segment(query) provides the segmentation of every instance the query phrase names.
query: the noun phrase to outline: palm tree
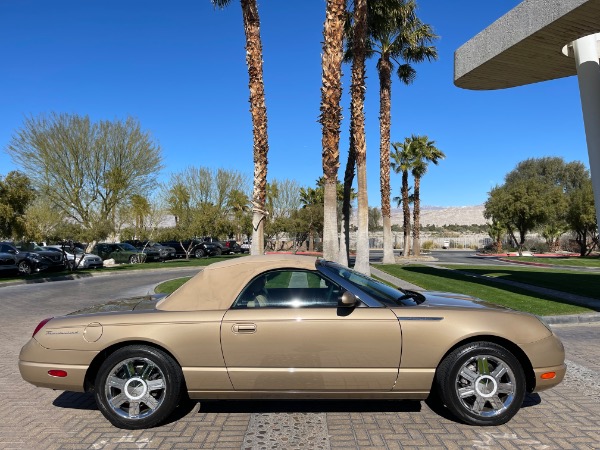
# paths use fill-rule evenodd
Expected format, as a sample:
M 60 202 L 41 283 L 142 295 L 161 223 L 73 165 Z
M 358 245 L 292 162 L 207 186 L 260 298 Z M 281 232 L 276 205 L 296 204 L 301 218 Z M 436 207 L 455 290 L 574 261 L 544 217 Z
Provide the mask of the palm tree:
M 370 276 L 368 231 L 368 207 L 366 161 L 366 148 L 364 107 L 365 89 L 365 63 L 367 48 L 368 29 L 367 14 L 367 0 L 354 0 L 353 23 L 351 34 L 349 41 L 352 63 L 351 90 L 351 147 L 349 155 L 349 165 L 355 161 L 357 173 L 358 189 L 358 226 L 356 244 L 356 257 L 354 269 Z
M 395 63 L 397 67 L 397 77 L 406 85 L 411 84 L 416 76 L 416 71 L 410 64 L 437 59 L 437 49 L 430 44 L 437 38 L 430 25 L 423 24 L 416 15 L 416 0 L 372 0 L 369 4 L 369 24 L 370 36 L 368 56 L 379 55 L 377 66 L 380 84 L 380 185 L 383 222 L 384 253 L 383 263 L 394 263 L 393 246 L 391 228 L 390 187 L 390 148 L 392 71 Z
M 410 252 L 410 244 L 409 240 L 410 232 L 410 218 L 409 197 L 408 172 L 412 170 L 413 164 L 412 158 L 414 153 L 411 148 L 417 145 L 417 139 L 414 135 L 410 138 L 405 138 L 405 142 L 397 142 L 391 144 L 394 149 L 391 155 L 390 167 L 396 174 L 401 173 L 402 175 L 401 195 L 403 214 L 403 224 L 404 246 L 402 256 L 407 259 Z
M 253 216 L 252 221 L 253 235 L 251 249 L 251 255 L 262 254 L 264 251 L 264 231 L 267 173 L 268 136 L 267 131 L 267 118 L 263 78 L 262 55 L 262 44 L 260 34 L 260 22 L 256 0 L 240 0 L 243 16 L 243 20 L 246 39 L 246 60 L 248 68 L 250 97 L 250 109 L 252 118 L 253 132 L 254 176 L 252 203 L 253 207 Z M 224 8 L 230 4 L 232 0 L 210 0 L 215 7 Z
M 445 158 L 445 154 L 435 146 L 435 141 L 429 141 L 427 136 L 416 136 L 416 145 L 411 146 L 411 151 L 412 167 L 411 172 L 414 179 L 414 194 L 413 217 L 413 252 L 414 256 L 420 256 L 420 180 L 427 171 L 429 161 L 437 166 L 439 160 Z
M 345 19 L 345 0 L 326 0 L 326 18 L 324 23 L 322 61 L 321 113 L 319 120 L 322 126 L 322 160 L 324 183 L 324 213 L 323 236 L 323 256 L 327 259 L 337 261 L 339 254 L 339 244 L 337 224 L 337 178 L 339 163 L 339 145 L 341 114 L 340 100 L 342 91 L 341 78 L 341 65 L 343 57 L 343 34 Z

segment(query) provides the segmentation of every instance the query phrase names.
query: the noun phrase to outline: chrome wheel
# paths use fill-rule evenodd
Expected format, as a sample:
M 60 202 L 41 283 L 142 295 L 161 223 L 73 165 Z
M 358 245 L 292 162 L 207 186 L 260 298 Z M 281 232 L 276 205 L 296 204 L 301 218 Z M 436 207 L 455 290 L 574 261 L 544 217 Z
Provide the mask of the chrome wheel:
M 492 417 L 503 413 L 513 402 L 515 398 L 516 382 L 515 376 L 508 364 L 496 357 L 489 355 L 479 355 L 471 358 L 459 369 L 455 384 L 456 392 L 463 406 L 472 413 L 481 417 Z
M 438 367 L 433 388 L 433 401 L 437 397 L 446 408 L 458 419 L 471 425 L 488 426 L 496 426 L 506 423 L 517 413 L 523 402 L 526 390 L 526 377 L 521 362 L 507 348 L 491 342 L 480 341 L 469 343 L 457 348 L 446 356 Z
M 115 365 L 110 372 L 106 380 L 104 392 L 107 402 L 115 413 L 124 418 L 131 419 L 141 419 L 152 415 L 161 405 L 165 398 L 167 387 L 165 376 L 159 367 L 147 358 L 130 358 Z
M 129 262 L 131 264 L 138 264 L 140 261 L 140 259 L 138 255 L 132 255 L 131 257 L 130 255 Z
M 162 350 L 144 345 L 130 345 L 117 350 L 102 363 L 98 371 L 94 385 L 94 395 L 99 409 L 106 418 L 114 425 L 121 428 L 132 429 L 150 428 L 164 422 L 175 409 L 185 394 L 185 385 L 181 368 L 173 358 Z

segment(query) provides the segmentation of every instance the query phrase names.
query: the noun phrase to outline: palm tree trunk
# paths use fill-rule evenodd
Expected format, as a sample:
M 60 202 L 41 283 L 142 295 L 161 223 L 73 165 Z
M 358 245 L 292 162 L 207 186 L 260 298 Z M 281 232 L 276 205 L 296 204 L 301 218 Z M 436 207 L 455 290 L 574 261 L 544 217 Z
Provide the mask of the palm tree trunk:
M 410 244 L 409 240 L 410 236 L 410 214 L 408 189 L 408 171 L 404 170 L 402 174 L 402 184 L 401 193 L 402 197 L 403 217 L 403 227 L 404 245 L 402 257 L 404 258 L 408 258 L 410 253 Z
M 413 214 L 413 256 L 420 256 L 420 177 L 414 177 L 414 191 Z
M 345 0 L 326 0 L 326 16 L 323 35 L 321 105 L 321 113 L 319 121 L 322 125 L 322 161 L 325 185 L 324 208 L 323 255 L 325 259 L 336 261 L 339 256 L 339 242 L 337 224 L 337 197 L 336 192 L 339 161 L 339 143 L 341 116 L 341 110 L 340 103 L 342 90 L 341 81 L 342 72 L 341 67 L 343 56 L 343 35 L 345 19 Z M 330 195 L 333 186 L 334 195 Z
M 366 148 L 364 108 L 365 86 L 365 56 L 367 32 L 367 0 L 354 0 L 354 30 L 352 76 L 351 88 L 352 106 L 351 114 L 354 125 L 354 140 L 356 152 L 356 158 L 358 185 L 358 228 L 356 245 L 357 251 L 354 269 L 364 274 L 370 275 L 368 231 L 368 207 L 366 161 Z
M 384 57 L 379 60 L 378 66 L 380 85 L 380 177 L 381 207 L 383 222 L 383 264 L 391 264 L 395 263 L 392 238 L 391 225 L 390 186 L 390 140 L 391 118 L 391 73 L 392 65 L 388 58 Z
M 356 156 L 353 134 L 354 136 L 354 127 L 351 119 L 350 128 L 350 141 L 349 150 L 344 179 L 344 187 L 342 209 L 342 229 L 340 243 L 340 255 L 338 261 L 341 264 L 348 266 L 350 248 L 349 247 L 350 220 L 351 210 L 352 184 L 355 176 Z
M 250 97 L 250 107 L 253 129 L 253 157 L 254 161 L 253 208 L 252 224 L 253 228 L 251 250 L 250 254 L 255 255 L 264 253 L 264 221 L 266 216 L 265 207 L 266 198 L 268 141 L 267 126 L 267 118 L 264 88 L 262 60 L 262 46 L 260 34 L 260 23 L 256 0 L 241 0 L 246 41 L 246 60 L 248 68 Z

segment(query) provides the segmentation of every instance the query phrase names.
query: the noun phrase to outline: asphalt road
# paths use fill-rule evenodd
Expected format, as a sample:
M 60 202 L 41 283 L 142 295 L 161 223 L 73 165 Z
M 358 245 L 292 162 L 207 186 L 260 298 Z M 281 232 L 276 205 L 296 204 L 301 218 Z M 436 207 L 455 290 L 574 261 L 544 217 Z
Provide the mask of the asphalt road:
M 478 265 L 502 265 L 509 264 L 494 258 L 477 256 L 476 252 L 472 250 L 434 250 L 423 254 L 436 258 L 440 263 Z M 370 261 L 373 263 L 381 262 L 383 255 L 383 250 L 377 249 L 372 249 L 370 252 Z M 395 251 L 396 256 L 400 256 L 400 251 Z
M 219 448 L 306 448 L 338 449 L 379 448 L 425 448 L 429 449 L 480 448 L 585 449 L 600 448 L 600 375 L 600 324 L 562 326 L 555 329 L 565 343 L 569 367 L 565 381 L 555 389 L 528 396 L 520 412 L 506 426 L 481 428 L 463 425 L 434 412 L 423 402 L 356 401 L 352 402 L 204 402 L 185 407 L 176 413 L 171 422 L 155 429 L 132 431 L 115 429 L 97 411 L 92 395 L 47 390 L 29 385 L 20 378 L 16 364 L 20 348 L 29 338 L 34 327 L 41 319 L 79 309 L 84 306 L 124 297 L 146 294 L 162 281 L 192 274 L 198 268 L 161 271 L 135 271 L 83 279 L 4 287 L 0 288 L 0 395 L 0 449 L 14 449 Z

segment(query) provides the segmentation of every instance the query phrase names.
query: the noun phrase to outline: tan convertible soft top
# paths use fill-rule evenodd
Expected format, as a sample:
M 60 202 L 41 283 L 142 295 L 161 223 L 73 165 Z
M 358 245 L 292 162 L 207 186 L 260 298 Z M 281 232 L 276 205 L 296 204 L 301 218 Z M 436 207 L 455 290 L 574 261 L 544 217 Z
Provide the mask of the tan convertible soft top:
M 248 282 L 258 274 L 265 271 L 280 268 L 304 269 L 315 270 L 316 257 L 285 254 L 266 255 L 242 257 L 209 265 L 190 280 L 169 296 L 157 303 L 157 309 L 169 311 L 216 310 L 228 309 Z

